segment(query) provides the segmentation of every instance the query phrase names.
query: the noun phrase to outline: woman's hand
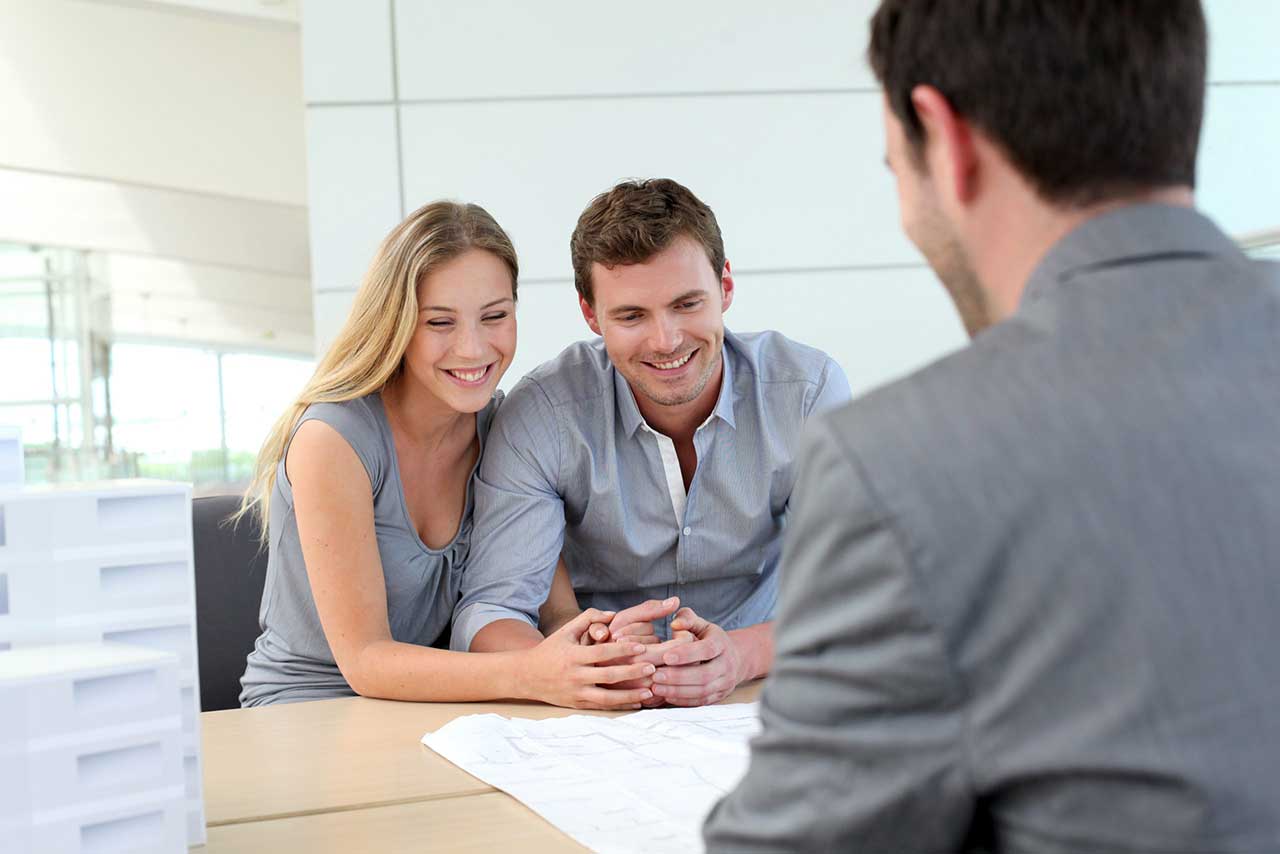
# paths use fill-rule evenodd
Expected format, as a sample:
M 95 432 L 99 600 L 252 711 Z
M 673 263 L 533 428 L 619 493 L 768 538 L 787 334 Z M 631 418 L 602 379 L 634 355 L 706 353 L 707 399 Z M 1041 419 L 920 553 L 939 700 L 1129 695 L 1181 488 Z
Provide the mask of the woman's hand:
M 613 664 L 607 662 L 626 659 L 644 652 L 644 645 L 626 639 L 590 646 L 582 644 L 582 638 L 593 623 L 609 623 L 615 614 L 589 608 L 567 623 L 536 646 L 521 653 L 517 678 L 522 698 L 537 700 L 568 708 L 617 710 L 641 708 L 641 704 L 654 696 L 648 687 L 621 688 L 617 684 L 651 677 L 656 667 L 648 662 Z

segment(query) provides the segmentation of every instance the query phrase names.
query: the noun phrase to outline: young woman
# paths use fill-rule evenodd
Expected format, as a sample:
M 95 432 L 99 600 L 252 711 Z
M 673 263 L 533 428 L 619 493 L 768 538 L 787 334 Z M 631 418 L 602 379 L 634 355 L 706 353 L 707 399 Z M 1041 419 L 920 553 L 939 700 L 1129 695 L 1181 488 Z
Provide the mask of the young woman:
M 593 610 L 577 615 L 536 646 L 521 651 L 471 654 L 433 648 L 448 628 L 471 535 L 472 485 L 490 421 L 502 398 L 495 388 L 515 353 L 517 260 L 510 240 L 489 214 L 476 205 L 437 201 L 414 212 L 385 238 L 366 275 L 348 319 L 301 394 L 274 426 L 259 455 L 257 472 L 240 512 L 256 512 L 268 540 L 269 560 L 260 618 L 262 630 L 242 680 L 244 706 L 362 694 L 387 699 L 457 701 L 523 697 L 572 707 L 635 708 L 653 696 L 647 688 L 618 685 L 653 674 L 652 663 L 617 664 L 645 648 L 631 639 L 591 646 L 583 634 L 614 615 Z

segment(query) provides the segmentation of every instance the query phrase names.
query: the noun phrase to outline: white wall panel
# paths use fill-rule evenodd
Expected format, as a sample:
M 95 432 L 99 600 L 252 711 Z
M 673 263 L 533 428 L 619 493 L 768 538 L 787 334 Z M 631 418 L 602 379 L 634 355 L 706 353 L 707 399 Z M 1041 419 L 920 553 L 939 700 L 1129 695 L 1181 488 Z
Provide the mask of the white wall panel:
M 315 293 L 313 298 L 315 351 L 317 358 L 325 352 L 345 321 L 355 295 L 355 290 Z
M 1198 176 L 1198 204 L 1229 233 L 1235 236 L 1280 227 L 1280 129 L 1280 84 L 1269 85 L 1210 87 L 1200 150 Z
M 469 0 L 463 3 L 434 0 L 396 0 L 396 22 L 401 100 L 693 92 L 742 92 L 869 87 L 874 85 L 863 58 L 868 18 L 878 4 L 873 0 L 803 0 L 788 4 L 755 0 L 651 0 L 638 7 L 591 0 L 559 0 L 549 3 L 512 3 L 507 0 Z
M 401 96 L 404 100 L 690 92 L 727 92 L 876 87 L 864 58 L 869 20 L 878 0 L 811 0 L 785 6 L 770 2 L 656 0 L 645 5 L 645 12 L 620 22 L 617 7 L 587 0 L 518 4 L 495 0 L 448 3 L 437 0 L 395 0 Z M 1214 81 L 1280 81 L 1280 51 L 1276 51 L 1275 34 L 1280 32 L 1280 5 L 1271 0 L 1205 0 L 1211 43 L 1209 76 Z
M 297 31 L 240 19 L 187 14 L 162 9 L 60 0 L 0 0 L 0 98 L 5 123 L 0 138 L 0 166 L 183 189 L 302 205 L 305 201 L 301 60 Z
M 1209 78 L 1213 81 L 1261 81 L 1280 82 L 1280 4 L 1272 0 L 1204 0 L 1203 4 L 1209 29 Z
M 626 176 L 668 176 L 685 183 L 717 212 L 730 260 L 739 270 L 829 267 L 919 262 L 919 256 L 899 231 L 893 182 L 884 165 L 878 94 L 823 94 L 410 105 L 403 108 L 402 123 L 406 205 L 410 208 L 438 197 L 459 197 L 486 206 L 511 233 L 521 257 L 522 276 L 530 278 L 570 278 L 568 239 L 579 214 L 592 197 Z
M 0 203 L 0 240 L 161 256 L 219 265 L 301 276 L 307 275 L 307 209 L 297 206 L 133 186 L 102 181 L 0 169 L 0 200 L 22 200 L 22 204 Z
M 499 386 L 509 390 L 527 372 L 555 356 L 568 345 L 576 341 L 596 337 L 585 323 L 578 307 L 576 290 L 570 281 L 523 284 L 519 290 L 519 298 L 517 311 L 518 337 L 516 356 Z
M 310 225 L 313 283 L 316 290 L 356 289 L 381 239 L 401 220 L 394 107 L 387 106 L 312 107 L 307 113 L 308 171 L 310 186 Z
M 767 274 L 736 277 L 737 295 L 725 317 L 727 326 L 736 331 L 777 330 L 797 340 L 825 351 L 845 369 L 855 396 L 916 369 L 966 344 L 968 340 L 953 304 L 930 269 L 921 267 L 885 270 L 828 272 L 801 274 Z
M 390 0 L 305 0 L 302 10 L 303 82 L 307 103 L 387 101 L 394 97 Z

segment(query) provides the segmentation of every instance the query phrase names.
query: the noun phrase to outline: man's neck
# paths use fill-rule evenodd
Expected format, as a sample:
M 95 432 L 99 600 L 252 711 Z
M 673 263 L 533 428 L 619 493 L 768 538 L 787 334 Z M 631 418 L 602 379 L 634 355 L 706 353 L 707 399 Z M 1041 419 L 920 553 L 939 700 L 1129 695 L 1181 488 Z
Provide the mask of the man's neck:
M 696 398 L 686 403 L 677 405 L 661 405 L 642 395 L 633 394 L 642 417 L 651 428 L 669 437 L 676 443 L 691 442 L 696 429 L 713 413 L 720 393 L 723 377 L 723 353 L 707 385 Z
M 1025 198 L 1022 204 L 1005 204 L 993 210 L 989 222 L 982 227 L 987 237 L 971 254 L 974 270 L 986 293 L 992 322 L 998 322 L 1012 315 L 1017 309 L 1030 276 L 1052 247 L 1068 234 L 1086 221 L 1107 212 L 1132 205 L 1152 203 L 1194 207 L 1194 192 L 1186 186 L 1155 189 L 1099 204 L 1077 208 L 1064 208 L 1048 205 L 1036 198 Z

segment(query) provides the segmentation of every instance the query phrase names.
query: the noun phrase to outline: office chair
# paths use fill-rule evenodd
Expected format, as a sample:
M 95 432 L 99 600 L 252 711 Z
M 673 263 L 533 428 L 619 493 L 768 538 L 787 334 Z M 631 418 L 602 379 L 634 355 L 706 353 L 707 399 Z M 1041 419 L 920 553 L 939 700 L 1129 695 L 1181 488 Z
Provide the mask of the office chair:
M 245 669 L 246 659 L 260 633 L 258 618 L 266 571 L 267 552 L 259 549 L 257 522 L 248 516 L 235 526 L 226 520 L 238 509 L 240 497 L 235 495 L 195 498 L 192 507 L 200 695 L 202 711 L 239 708 L 240 679 Z

